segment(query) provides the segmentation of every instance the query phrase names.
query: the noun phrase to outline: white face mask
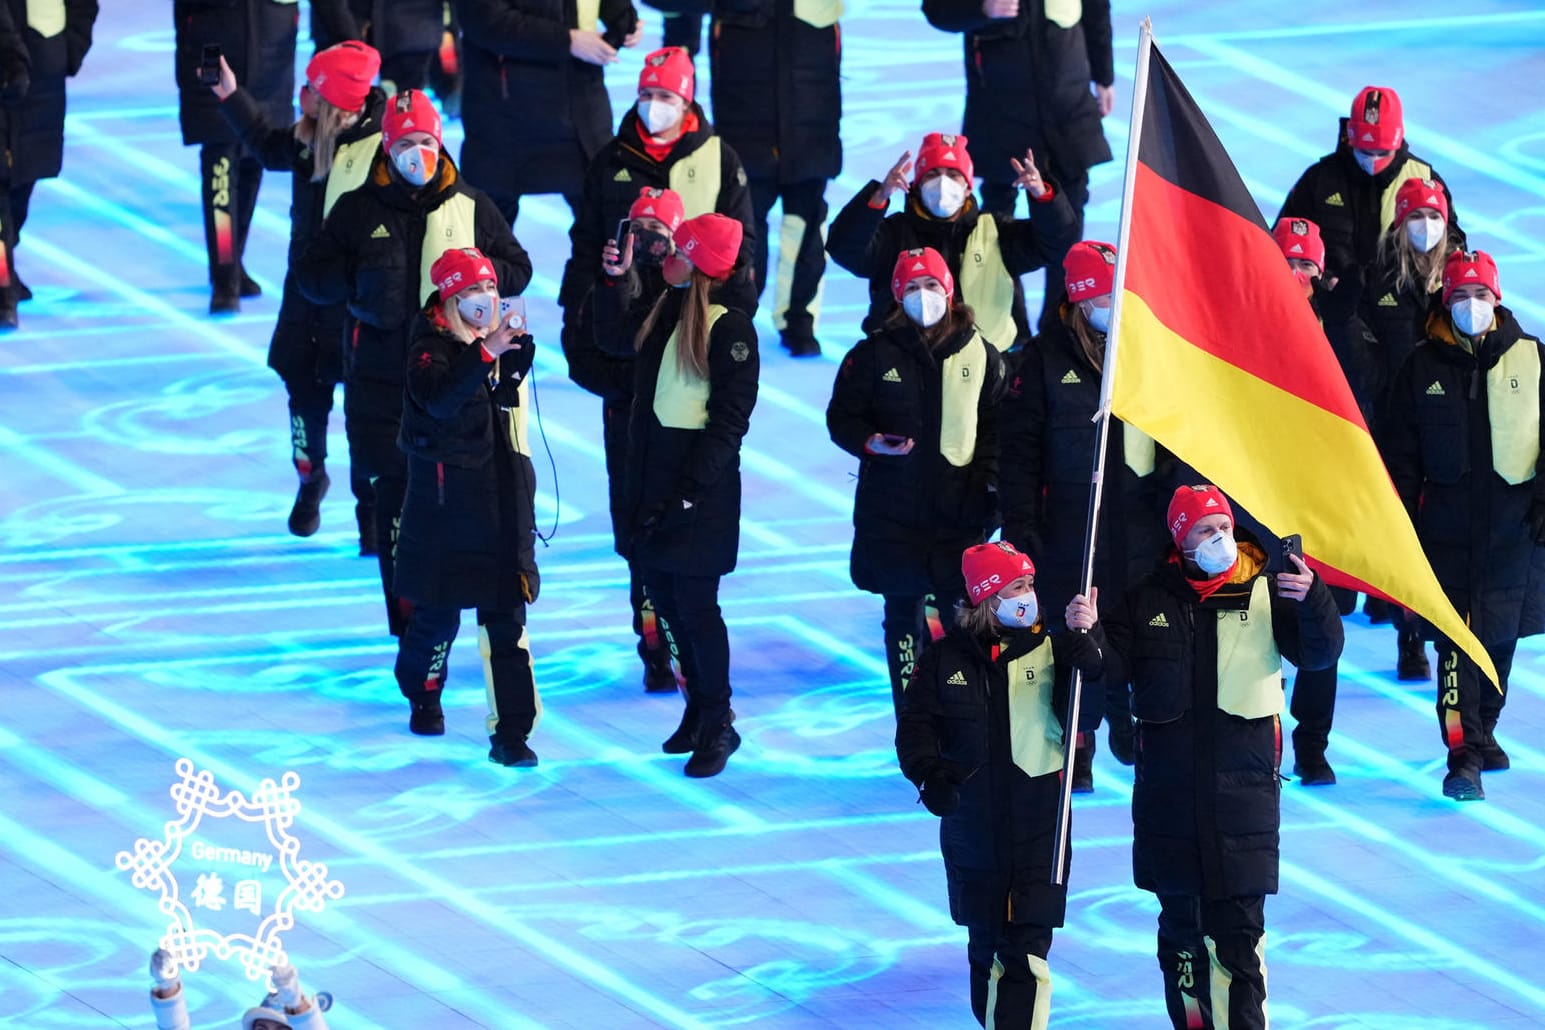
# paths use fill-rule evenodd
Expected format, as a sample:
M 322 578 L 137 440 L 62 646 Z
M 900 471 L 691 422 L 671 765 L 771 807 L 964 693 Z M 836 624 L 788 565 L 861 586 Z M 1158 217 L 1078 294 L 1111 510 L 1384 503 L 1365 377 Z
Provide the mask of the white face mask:
M 400 151 L 393 151 L 392 160 L 400 175 L 407 181 L 416 186 L 426 185 L 437 171 L 439 152 L 433 145 L 417 145 Z
M 650 134 L 657 136 L 670 130 L 680 122 L 684 115 L 684 107 L 675 103 L 657 100 L 639 100 L 637 104 L 638 115 Z
M 1446 236 L 1446 223 L 1438 214 L 1432 213 L 1420 219 L 1410 219 L 1406 221 L 1405 228 L 1411 243 L 1418 251 L 1429 252 L 1438 246 Z
M 929 289 L 922 289 L 903 296 L 902 303 L 903 311 L 914 322 L 925 328 L 932 327 L 943 317 L 948 308 L 948 301 L 942 294 Z
M 1101 333 L 1108 332 L 1111 310 L 1110 306 L 1102 307 L 1091 305 L 1084 308 L 1086 318 L 1094 329 Z
M 1490 330 L 1494 319 L 1494 305 L 1490 302 L 1476 297 L 1456 302 L 1450 310 L 1455 326 L 1467 336 L 1476 337 L 1483 335 Z
M 920 185 L 920 194 L 925 206 L 936 218 L 952 218 L 962 207 L 968 194 L 968 187 L 948 175 L 942 174 Z
M 491 293 L 466 293 L 456 299 L 457 310 L 463 320 L 469 325 L 479 329 L 486 329 L 494 323 L 497 306 L 497 298 Z
M 1034 625 L 1038 617 L 1038 605 L 1036 595 L 1033 589 L 1025 593 L 1008 597 L 1000 596 L 996 597 L 994 610 L 1000 622 L 1005 626 L 1017 628 L 1028 628 Z
M 1199 546 L 1192 553 L 1192 559 L 1207 575 L 1217 575 L 1231 568 L 1237 559 L 1237 545 L 1231 533 L 1217 533 Z

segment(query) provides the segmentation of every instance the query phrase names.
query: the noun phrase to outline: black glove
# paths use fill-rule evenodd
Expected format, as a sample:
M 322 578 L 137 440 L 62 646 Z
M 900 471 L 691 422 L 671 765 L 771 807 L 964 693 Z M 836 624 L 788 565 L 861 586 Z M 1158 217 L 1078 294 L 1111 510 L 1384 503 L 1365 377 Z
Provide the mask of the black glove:
M 1545 500 L 1537 499 L 1532 501 L 1525 517 L 1525 523 L 1530 529 L 1533 541 L 1538 546 L 1545 546 Z
M 623 49 L 627 37 L 637 28 L 639 17 L 636 9 L 630 5 L 613 24 L 609 23 L 602 35 L 603 40 L 617 50 Z
M 25 99 L 30 90 L 30 68 L 27 61 L 16 55 L 7 55 L 0 63 L 0 103 L 17 103 Z
M 692 502 L 678 497 L 671 497 L 652 507 L 646 514 L 641 524 L 642 528 L 646 531 L 656 529 L 666 520 L 677 513 L 688 511 L 693 507 Z
M 1323 278 L 1315 281 L 1315 292 L 1318 310 L 1324 322 L 1329 325 L 1342 325 L 1355 315 L 1364 287 L 1363 273 L 1358 267 L 1352 266 L 1339 277 L 1334 287 L 1325 287 Z
M 529 334 L 521 334 L 512 341 L 519 345 L 519 349 L 511 349 L 501 355 L 500 364 L 501 374 L 512 379 L 516 383 L 522 382 L 533 366 L 535 342 Z
M 941 769 L 929 773 L 924 779 L 920 787 L 920 800 L 931 814 L 942 817 L 952 814 L 959 807 L 960 797 L 957 781 L 946 771 Z

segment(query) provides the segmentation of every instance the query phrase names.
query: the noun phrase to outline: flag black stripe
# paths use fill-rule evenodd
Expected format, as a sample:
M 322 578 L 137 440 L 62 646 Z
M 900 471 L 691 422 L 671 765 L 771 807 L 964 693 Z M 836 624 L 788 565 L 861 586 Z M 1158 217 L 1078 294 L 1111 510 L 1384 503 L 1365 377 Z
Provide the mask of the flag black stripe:
M 1149 84 L 1140 132 L 1139 161 L 1173 185 L 1226 208 L 1266 230 L 1264 218 L 1217 136 L 1196 103 L 1156 46 L 1152 48 L 1148 72 Z

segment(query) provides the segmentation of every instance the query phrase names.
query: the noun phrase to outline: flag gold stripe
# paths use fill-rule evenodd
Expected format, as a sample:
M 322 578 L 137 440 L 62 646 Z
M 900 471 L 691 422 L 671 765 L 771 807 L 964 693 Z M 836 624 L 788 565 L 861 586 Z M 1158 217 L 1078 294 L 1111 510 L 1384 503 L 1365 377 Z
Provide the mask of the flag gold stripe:
M 1114 371 L 1112 410 L 1123 421 L 1138 426 L 1213 483 L 1227 483 L 1227 493 L 1278 533 L 1301 533 L 1306 554 L 1367 583 L 1376 583 L 1389 597 L 1424 617 L 1469 655 L 1496 682 L 1495 670 L 1486 652 L 1452 607 L 1434 576 L 1368 431 L 1191 344 L 1158 320 L 1141 296 L 1127 289 L 1122 296 L 1120 360 Z

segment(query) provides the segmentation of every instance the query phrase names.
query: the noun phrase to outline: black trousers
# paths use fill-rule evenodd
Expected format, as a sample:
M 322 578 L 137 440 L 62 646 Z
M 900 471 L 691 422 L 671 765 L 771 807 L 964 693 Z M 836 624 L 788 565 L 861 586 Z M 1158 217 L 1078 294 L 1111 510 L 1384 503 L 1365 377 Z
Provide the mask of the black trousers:
M 1217 1024 L 1233 1030 L 1266 1030 L 1266 990 L 1264 896 L 1258 895 L 1213 900 L 1186 895 L 1159 895 L 1161 910 L 1158 922 L 1158 960 L 1163 975 L 1166 1008 L 1174 1030 L 1211 1030 Z M 1215 1025 L 1215 1012 L 1224 1012 Z
M 518 216 L 521 198 L 529 194 L 513 192 L 498 188 L 479 187 L 493 200 L 503 216 L 513 229 Z M 580 197 L 579 192 L 566 192 L 561 195 L 573 214 L 577 213 Z
M 730 721 L 732 693 L 729 674 L 730 653 L 727 631 L 718 602 L 720 577 L 684 575 L 643 567 L 641 574 L 645 594 L 653 606 L 665 641 L 678 665 L 686 697 L 687 715 L 707 736 Z
M 628 562 L 630 604 L 632 611 L 632 627 L 638 639 L 637 652 L 646 665 L 667 664 L 671 661 L 670 649 L 661 630 L 659 618 L 654 605 L 646 592 L 641 571 L 635 563 Z
M 1044 331 L 1057 320 L 1060 305 L 1066 301 L 1065 272 L 1059 264 L 1045 268 L 1045 284 L 1043 306 L 1038 321 L 1039 330 Z M 1013 184 L 1013 179 L 984 180 L 980 191 L 983 209 L 987 212 L 1015 216 L 1019 190 Z M 1087 173 L 1074 180 L 1058 183 L 1075 214 L 1078 240 L 1083 238 L 1084 211 L 1089 195 Z M 1022 288 L 1016 279 L 1013 315 L 1019 331 L 1017 342 L 1028 339 L 1030 335 Z
M 491 741 L 520 742 L 528 737 L 540 716 L 540 702 L 535 686 L 527 640 L 525 604 L 520 604 L 512 611 L 477 609 L 480 653 L 482 657 L 490 711 L 487 726 Z M 450 649 L 459 632 L 461 609 L 448 606 L 414 605 L 400 638 L 394 673 L 403 696 L 413 703 L 437 694 L 444 688 Z
M 345 388 L 345 419 L 350 452 L 351 476 L 361 476 L 367 481 L 371 507 L 365 510 L 363 499 L 359 509 L 372 520 L 378 551 L 377 555 L 389 632 L 394 636 L 402 635 L 406 620 L 406 606 L 397 596 L 394 585 L 395 552 L 407 482 L 406 459 L 396 445 L 399 417 L 387 417 L 382 402 L 390 395 L 398 398 L 396 411 L 400 412 L 400 388 L 352 383 Z
M 1000 925 L 968 926 L 968 952 L 972 1009 L 977 1021 L 985 1027 L 991 1017 L 993 1027 L 1027 1030 L 1045 1030 L 1048 1024 L 1052 987 L 1047 958 L 1053 935 L 1053 929 L 1032 924 L 1004 922 Z
M 1497 672 L 1501 688 L 1500 694 L 1474 662 L 1448 639 L 1440 634 L 1434 640 L 1439 669 L 1437 707 L 1440 731 L 1448 751 L 1448 766 L 1451 771 L 1479 772 L 1482 767 L 1481 745 L 1491 740 L 1505 702 L 1509 676 L 1517 644 L 1516 636 L 1499 641 L 1482 640 Z
M 752 179 L 749 184 L 756 235 L 753 257 L 756 289 L 759 297 L 764 290 L 770 273 L 767 222 L 772 206 L 781 199 L 782 211 L 778 267 L 774 276 L 775 298 L 772 318 L 778 328 L 805 335 L 813 334 L 821 282 L 825 269 L 824 226 L 827 213 L 825 198 L 826 180 L 818 179 L 782 184 L 773 181 Z
M 30 183 L 0 188 L 0 303 L 13 306 L 18 300 L 19 288 L 15 263 L 15 252 L 18 244 L 21 229 L 25 222 L 30 206 L 30 200 L 35 183 Z
M 918 595 L 887 595 L 883 599 L 882 630 L 895 710 L 899 713 L 900 700 L 918 659 L 929 645 L 943 636 L 946 629 L 944 621 L 952 616 L 958 597 L 942 597 L 936 594 Z
M 662 12 L 663 20 L 662 47 L 680 46 L 685 48 L 694 59 L 701 48 L 702 30 L 702 22 L 709 6 L 705 3 L 688 5 L 686 10 Z
M 241 279 L 241 263 L 249 228 L 255 209 L 263 172 L 261 163 L 239 144 L 205 144 L 200 150 L 201 191 L 209 277 L 212 288 L 233 291 L 239 290 Z

